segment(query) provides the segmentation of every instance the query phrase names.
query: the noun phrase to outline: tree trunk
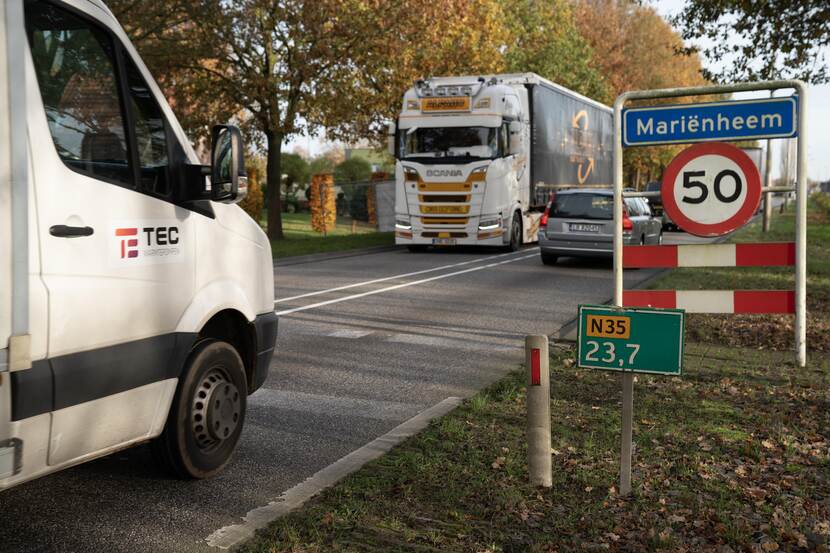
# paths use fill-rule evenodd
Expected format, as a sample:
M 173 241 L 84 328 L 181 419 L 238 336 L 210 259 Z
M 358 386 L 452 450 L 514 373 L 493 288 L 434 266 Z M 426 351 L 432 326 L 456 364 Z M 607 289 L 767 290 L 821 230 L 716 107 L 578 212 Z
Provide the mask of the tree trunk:
M 281 156 L 282 136 L 279 132 L 270 131 L 266 133 L 268 151 L 267 156 L 267 187 L 268 201 L 267 234 L 271 240 L 280 240 L 284 238 L 282 225 L 281 176 Z

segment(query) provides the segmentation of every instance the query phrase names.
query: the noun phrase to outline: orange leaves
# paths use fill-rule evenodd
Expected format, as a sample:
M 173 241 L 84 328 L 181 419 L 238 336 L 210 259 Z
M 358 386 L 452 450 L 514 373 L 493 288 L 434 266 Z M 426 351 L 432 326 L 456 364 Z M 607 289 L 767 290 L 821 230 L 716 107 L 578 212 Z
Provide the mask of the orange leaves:
M 336 199 L 333 184 L 333 176 L 330 174 L 317 174 L 312 176 L 311 184 L 309 190 L 309 207 L 311 211 L 311 225 L 314 231 L 325 233 L 334 229 L 336 222 Z

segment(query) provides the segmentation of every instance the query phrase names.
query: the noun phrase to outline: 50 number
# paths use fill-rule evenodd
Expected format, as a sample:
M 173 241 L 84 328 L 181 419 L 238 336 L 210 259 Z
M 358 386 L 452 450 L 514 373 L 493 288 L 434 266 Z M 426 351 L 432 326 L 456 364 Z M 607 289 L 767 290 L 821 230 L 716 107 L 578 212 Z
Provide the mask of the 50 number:
M 713 189 L 716 198 L 723 203 L 730 203 L 736 201 L 741 194 L 743 186 L 742 180 L 740 176 L 736 171 L 729 169 L 725 169 L 715 176 Z M 681 201 L 691 204 L 699 204 L 704 202 L 708 198 L 709 192 L 707 185 L 699 180 L 691 180 L 700 177 L 705 177 L 705 171 L 683 171 L 683 189 L 694 189 L 699 192 L 697 196 L 682 196 Z M 727 177 L 732 179 L 735 185 L 733 193 L 729 195 L 724 195 L 722 188 L 722 182 Z

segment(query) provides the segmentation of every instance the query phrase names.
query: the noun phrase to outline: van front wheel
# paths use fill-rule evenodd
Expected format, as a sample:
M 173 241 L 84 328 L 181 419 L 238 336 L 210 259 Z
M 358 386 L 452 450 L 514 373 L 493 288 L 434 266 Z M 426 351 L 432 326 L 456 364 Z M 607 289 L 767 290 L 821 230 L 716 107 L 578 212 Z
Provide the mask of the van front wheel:
M 153 443 L 154 449 L 164 464 L 179 477 L 198 479 L 211 477 L 220 472 L 229 462 L 239 440 L 246 412 L 247 384 L 243 363 L 237 351 L 228 343 L 212 339 L 199 342 L 189 356 L 179 382 L 163 433 Z

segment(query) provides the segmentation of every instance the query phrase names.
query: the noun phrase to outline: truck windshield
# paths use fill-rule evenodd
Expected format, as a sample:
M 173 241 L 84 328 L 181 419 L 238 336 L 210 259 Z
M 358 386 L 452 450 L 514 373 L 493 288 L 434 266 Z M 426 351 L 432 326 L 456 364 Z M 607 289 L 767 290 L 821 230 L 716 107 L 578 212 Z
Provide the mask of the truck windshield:
M 399 158 L 415 160 L 427 163 L 441 163 L 487 159 L 493 159 L 499 155 L 499 129 L 487 127 L 427 127 L 421 128 L 403 129 L 399 131 Z
M 560 218 L 572 218 L 602 220 L 611 220 L 613 217 L 613 196 L 605 194 L 578 193 L 576 194 L 559 194 L 555 197 L 550 215 L 551 217 Z

